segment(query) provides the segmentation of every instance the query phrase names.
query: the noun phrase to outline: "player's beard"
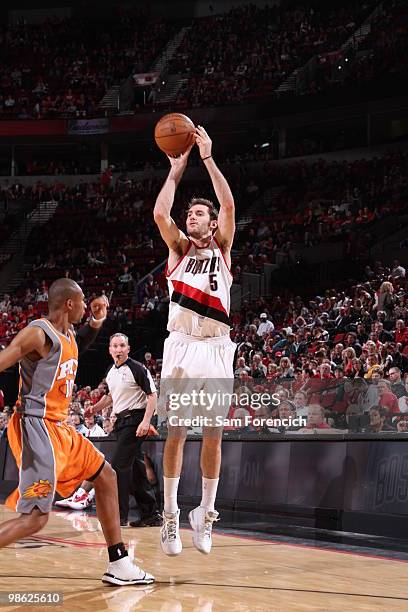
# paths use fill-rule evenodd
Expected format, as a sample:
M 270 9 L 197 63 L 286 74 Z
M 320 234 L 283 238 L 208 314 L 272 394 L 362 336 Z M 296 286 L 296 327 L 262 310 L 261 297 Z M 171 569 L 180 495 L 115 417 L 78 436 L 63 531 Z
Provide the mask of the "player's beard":
M 190 227 L 190 228 L 188 232 L 188 236 L 196 240 L 203 240 L 210 239 L 212 235 L 210 228 L 206 228 L 205 231 L 197 225 L 198 226 Z

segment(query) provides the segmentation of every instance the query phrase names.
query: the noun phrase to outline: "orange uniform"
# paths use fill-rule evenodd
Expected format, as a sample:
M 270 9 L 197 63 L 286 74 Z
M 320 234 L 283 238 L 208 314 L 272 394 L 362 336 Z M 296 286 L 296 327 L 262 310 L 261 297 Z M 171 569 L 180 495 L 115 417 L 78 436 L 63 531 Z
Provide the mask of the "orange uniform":
M 39 326 L 53 343 L 47 356 L 35 362 L 25 357 L 20 363 L 20 392 L 18 412 L 13 414 L 7 429 L 9 443 L 19 469 L 19 487 L 8 497 L 6 504 L 9 508 L 24 513 L 29 513 L 36 506 L 43 512 L 49 512 L 52 506 L 55 490 L 64 497 L 68 497 L 83 480 L 92 480 L 102 469 L 105 457 L 93 446 L 91 442 L 78 433 L 75 428 L 64 423 L 68 414 L 78 363 L 78 349 L 74 334 L 70 329 L 66 335 L 57 331 L 47 319 L 31 321 L 30 326 Z

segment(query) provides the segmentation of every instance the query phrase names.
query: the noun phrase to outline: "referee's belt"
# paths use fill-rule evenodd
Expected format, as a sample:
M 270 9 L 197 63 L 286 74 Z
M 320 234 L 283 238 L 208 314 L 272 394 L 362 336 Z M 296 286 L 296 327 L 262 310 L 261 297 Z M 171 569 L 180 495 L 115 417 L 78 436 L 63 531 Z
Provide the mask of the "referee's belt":
M 145 409 L 126 409 L 126 410 L 119 412 L 121 413 L 116 413 L 117 420 L 122 419 L 127 419 L 132 417 L 136 415 L 140 415 L 141 413 L 145 412 Z

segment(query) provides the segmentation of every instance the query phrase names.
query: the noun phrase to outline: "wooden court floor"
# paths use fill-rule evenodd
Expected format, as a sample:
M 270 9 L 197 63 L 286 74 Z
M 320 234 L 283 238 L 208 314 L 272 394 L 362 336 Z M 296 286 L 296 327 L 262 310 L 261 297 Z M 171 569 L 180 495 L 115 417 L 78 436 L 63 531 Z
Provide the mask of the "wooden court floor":
M 107 556 L 100 527 L 96 518 L 78 513 L 53 512 L 45 530 L 39 535 L 17 543 L 2 550 L 0 558 L 0 591 L 61 591 L 64 596 L 64 606 L 0 606 L 2 610 L 66 610 L 70 612 L 109 610 L 128 612 L 135 610 L 162 612 L 201 612 L 342 611 L 408 611 L 408 562 L 360 554 L 353 554 L 298 545 L 214 533 L 212 554 L 204 557 L 193 548 L 189 529 L 182 530 L 183 553 L 177 558 L 166 557 L 159 549 L 159 528 L 123 529 L 123 537 L 138 563 L 156 576 L 157 583 L 144 587 L 111 587 L 103 584 L 100 579 L 106 568 Z M 12 517 L 12 513 L 0 505 L 0 522 Z

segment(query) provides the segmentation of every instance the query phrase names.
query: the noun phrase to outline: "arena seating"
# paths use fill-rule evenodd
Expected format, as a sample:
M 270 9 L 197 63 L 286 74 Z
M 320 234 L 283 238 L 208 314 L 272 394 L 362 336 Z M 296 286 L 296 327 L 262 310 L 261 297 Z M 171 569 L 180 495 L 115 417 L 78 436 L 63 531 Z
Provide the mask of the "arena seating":
M 215 106 L 254 101 L 272 93 L 286 77 L 299 67 L 303 66 L 313 55 L 337 49 L 349 38 L 372 9 L 375 3 L 367 2 L 362 5 L 344 2 L 340 4 L 319 2 L 308 8 L 301 3 L 291 2 L 282 5 L 262 8 L 252 5 L 246 5 L 233 9 L 225 15 L 216 15 L 196 20 L 172 61 L 169 69 L 170 73 L 177 73 L 188 76 L 188 81 L 177 96 L 176 107 L 183 108 Z
M 341 51 L 333 56 L 329 54 L 321 54 L 312 74 L 302 88 L 301 94 L 314 94 L 326 91 L 339 91 L 343 88 L 352 87 L 366 87 L 374 84 L 381 79 L 397 79 L 405 76 L 407 71 L 405 58 L 407 52 L 408 10 L 404 0 L 394 0 L 393 2 L 382 5 L 382 9 L 379 15 L 371 22 L 369 34 L 359 46 L 356 51 L 352 49 Z
M 3 28 L 0 43 L 0 48 L 3 60 L 0 70 L 0 81 L 2 88 L 0 99 L 0 119 L 16 119 L 55 117 L 87 117 L 101 114 L 98 105 L 106 91 L 114 84 L 119 84 L 130 75 L 133 68 L 142 72 L 148 68 L 170 37 L 173 26 L 161 19 L 153 18 L 144 10 L 118 8 L 114 17 L 110 19 L 95 16 L 92 20 L 75 17 L 68 19 L 49 19 L 42 24 L 30 25 L 23 23 Z

